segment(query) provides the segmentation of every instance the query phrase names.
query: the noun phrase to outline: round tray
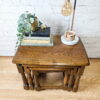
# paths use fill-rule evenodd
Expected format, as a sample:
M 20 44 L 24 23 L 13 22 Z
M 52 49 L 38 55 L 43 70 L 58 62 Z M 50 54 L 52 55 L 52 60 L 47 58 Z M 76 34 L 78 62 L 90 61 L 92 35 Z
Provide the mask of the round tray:
M 79 39 L 79 37 L 77 36 L 75 36 L 75 40 L 71 41 L 68 41 L 64 35 L 61 36 L 61 41 L 63 44 L 70 45 L 74 45 L 78 43 Z

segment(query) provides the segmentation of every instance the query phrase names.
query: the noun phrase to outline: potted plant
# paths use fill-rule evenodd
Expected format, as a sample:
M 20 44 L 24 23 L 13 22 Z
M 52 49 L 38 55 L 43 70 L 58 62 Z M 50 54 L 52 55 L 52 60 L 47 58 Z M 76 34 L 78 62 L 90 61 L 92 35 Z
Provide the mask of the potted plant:
M 36 31 L 40 30 L 44 31 L 46 29 L 46 25 L 45 25 L 41 22 L 40 22 L 36 16 L 34 15 L 36 14 L 32 14 L 27 11 L 27 12 L 24 13 L 20 15 L 19 19 L 18 20 L 18 26 L 17 31 L 18 29 L 18 35 L 17 33 L 18 40 L 16 44 L 18 45 L 16 46 L 20 45 L 21 42 L 25 35 L 26 36 L 30 37 L 33 35 L 31 34 L 36 34 Z

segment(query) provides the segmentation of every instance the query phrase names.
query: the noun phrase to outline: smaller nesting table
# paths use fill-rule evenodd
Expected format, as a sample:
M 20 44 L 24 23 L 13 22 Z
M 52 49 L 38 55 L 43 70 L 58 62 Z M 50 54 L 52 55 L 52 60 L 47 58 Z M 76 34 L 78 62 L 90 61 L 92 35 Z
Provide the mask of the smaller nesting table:
M 75 93 L 78 89 L 78 87 L 81 75 L 83 74 L 85 67 L 85 66 L 89 65 L 89 60 L 86 53 L 85 49 L 81 41 L 81 39 L 76 45 L 72 46 L 68 46 L 61 43 L 60 36 L 55 36 L 54 39 L 54 46 L 50 47 L 46 47 L 26 46 L 19 46 L 19 47 L 14 57 L 13 58 L 13 64 L 14 62 L 17 66 L 19 73 L 21 74 L 24 86 L 24 89 L 28 90 L 29 89 L 33 90 L 34 89 L 38 90 L 47 89 L 53 89 L 51 88 L 60 89 L 65 89 L 69 91 L 74 91 Z M 39 82 L 39 78 L 38 77 L 40 73 L 47 73 L 50 72 L 62 72 L 63 74 L 63 84 L 60 86 L 52 86 L 52 83 L 51 86 L 41 86 Z

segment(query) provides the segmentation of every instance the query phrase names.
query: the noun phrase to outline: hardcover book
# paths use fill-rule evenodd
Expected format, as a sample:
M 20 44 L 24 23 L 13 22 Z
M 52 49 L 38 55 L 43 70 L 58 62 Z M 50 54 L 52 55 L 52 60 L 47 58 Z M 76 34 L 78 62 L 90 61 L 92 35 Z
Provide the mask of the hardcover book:
M 41 40 L 37 39 L 39 40 L 34 39 L 28 40 L 23 39 L 21 43 L 22 46 L 53 46 L 53 36 L 51 34 L 50 40 Z
M 50 37 L 50 27 L 45 28 L 47 29 L 42 30 L 40 29 L 34 32 L 32 32 L 31 37 L 31 38 L 34 37 Z M 25 33 L 25 36 L 28 37 L 29 35 L 29 33 Z

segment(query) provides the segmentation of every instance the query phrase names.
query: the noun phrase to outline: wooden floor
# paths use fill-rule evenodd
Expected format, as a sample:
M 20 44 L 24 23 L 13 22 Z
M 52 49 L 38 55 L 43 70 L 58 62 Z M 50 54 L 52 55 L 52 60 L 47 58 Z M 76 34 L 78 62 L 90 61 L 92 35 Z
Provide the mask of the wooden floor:
M 100 100 L 100 59 L 90 59 L 91 65 L 87 67 L 85 71 L 83 76 L 82 76 L 79 88 L 79 91 L 76 93 L 70 92 L 63 90 L 55 90 L 57 89 L 49 90 L 45 90 L 38 92 L 34 90 L 33 91 L 29 90 L 24 90 L 23 87 L 22 80 L 20 75 L 17 70 L 16 66 L 13 64 L 12 63 L 12 58 L 10 57 L 0 57 L 0 100 Z M 56 82 L 58 84 L 62 76 L 60 75 L 63 75 L 59 73 L 59 75 L 56 73 L 52 73 L 54 74 L 49 74 L 50 77 L 48 82 L 52 82 L 50 83 Z

